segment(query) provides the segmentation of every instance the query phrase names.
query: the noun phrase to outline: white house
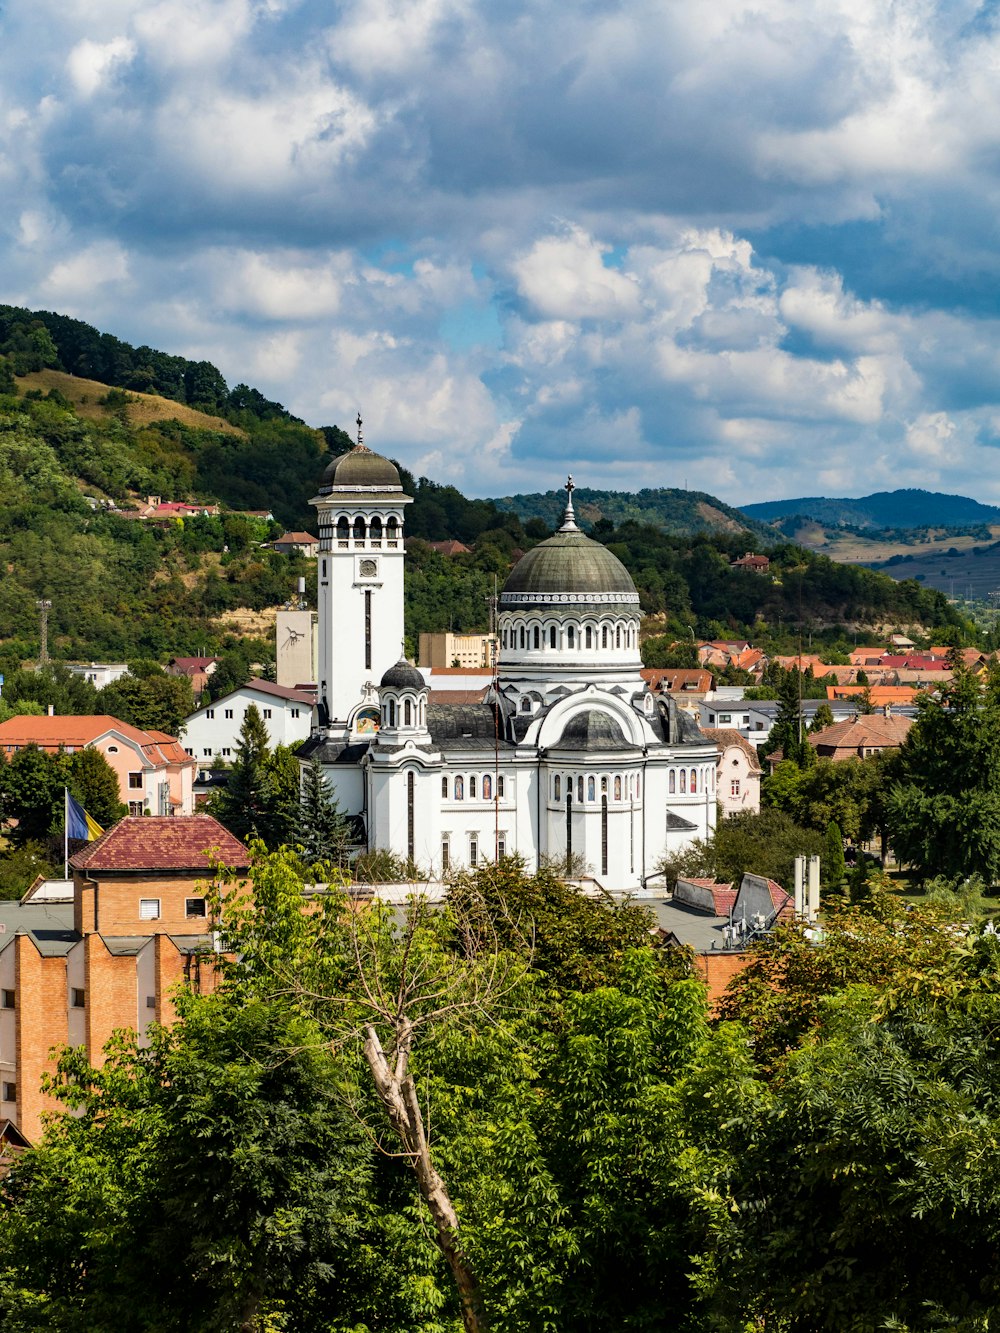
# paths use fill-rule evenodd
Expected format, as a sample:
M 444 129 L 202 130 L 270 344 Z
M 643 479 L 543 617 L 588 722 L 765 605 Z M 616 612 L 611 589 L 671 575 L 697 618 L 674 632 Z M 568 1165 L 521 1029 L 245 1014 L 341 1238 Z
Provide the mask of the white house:
M 256 705 L 267 731 L 270 746 L 297 746 L 310 735 L 312 709 L 316 694 L 307 690 L 291 688 L 255 679 L 191 713 L 184 723 L 184 744 L 188 754 L 195 758 L 201 767 L 209 767 L 214 759 L 233 760 L 239 741 L 239 733 L 249 705 Z
M 66 663 L 67 668 L 71 673 L 92 683 L 97 689 L 101 689 L 119 679 L 128 673 L 128 665 L 124 663 Z

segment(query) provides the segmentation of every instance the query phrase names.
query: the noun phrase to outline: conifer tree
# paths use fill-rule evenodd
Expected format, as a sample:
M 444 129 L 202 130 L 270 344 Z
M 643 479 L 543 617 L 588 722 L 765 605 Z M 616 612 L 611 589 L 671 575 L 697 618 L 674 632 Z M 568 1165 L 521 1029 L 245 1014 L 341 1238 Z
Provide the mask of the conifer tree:
M 836 821 L 831 821 L 828 825 L 826 835 L 825 864 L 825 881 L 828 888 L 832 890 L 838 890 L 842 888 L 846 875 L 846 865 L 843 847 L 843 839 L 840 827 Z
M 328 860 L 337 863 L 343 863 L 350 840 L 350 825 L 326 783 L 321 763 L 314 757 L 304 770 L 299 808 L 297 839 L 307 860 L 311 862 Z
M 238 742 L 227 785 L 211 799 L 211 811 L 234 835 L 242 839 L 266 836 L 271 815 L 271 786 L 268 769 L 269 750 L 267 731 L 257 706 L 251 703 L 247 708 L 240 730 Z

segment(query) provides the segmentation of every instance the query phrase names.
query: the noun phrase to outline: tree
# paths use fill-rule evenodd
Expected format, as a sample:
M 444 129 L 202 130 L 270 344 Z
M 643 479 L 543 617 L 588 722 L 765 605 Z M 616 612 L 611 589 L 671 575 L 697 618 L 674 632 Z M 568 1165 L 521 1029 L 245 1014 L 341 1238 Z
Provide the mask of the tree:
M 103 688 L 98 695 L 99 710 L 141 729 L 162 732 L 174 737 L 180 736 L 185 719 L 195 710 L 190 679 L 186 677 L 171 675 L 157 668 L 137 674 L 134 666 L 128 673 Z
M 29 744 L 16 753 L 0 772 L 4 793 L 3 807 L 6 819 L 16 818 L 18 825 L 7 833 L 13 843 L 21 846 L 30 842 L 46 843 L 50 833 L 58 818 L 64 799 L 65 774 L 56 758 L 45 753 L 36 744 Z
M 779 707 L 773 728 L 768 739 L 769 748 L 782 751 L 784 758 L 793 761 L 799 768 L 806 767 L 814 753 L 805 736 L 800 693 L 801 679 L 798 671 L 785 672 L 778 689 Z
M 261 837 L 267 831 L 272 812 L 270 780 L 267 761 L 270 755 L 267 732 L 258 707 L 251 703 L 246 710 L 239 734 L 239 738 L 226 786 L 213 795 L 209 803 L 212 814 L 239 838 Z
M 982 685 L 955 653 L 952 659 L 952 676 L 933 697 L 922 693 L 918 698 L 919 716 L 898 753 L 896 776 L 885 806 L 891 841 L 898 857 L 925 878 L 941 875 L 957 880 L 978 872 L 988 885 L 1000 880 L 1000 671 L 994 666 Z
M 833 890 L 842 890 L 846 875 L 846 865 L 841 830 L 836 822 L 831 821 L 827 827 L 825 856 L 823 860 L 825 873 L 824 877 L 827 888 Z
M 342 812 L 325 779 L 322 765 L 315 756 L 303 769 L 301 791 L 295 840 L 302 848 L 305 859 L 310 863 L 327 861 L 343 866 L 351 839 L 350 822 Z
M 96 822 L 106 829 L 127 813 L 127 807 L 121 800 L 118 778 L 105 757 L 100 751 L 91 747 L 84 747 L 66 758 L 67 781 L 70 791 Z
M 809 726 L 808 730 L 810 734 L 816 733 L 834 725 L 834 717 L 830 705 L 824 702 L 817 708 L 812 721 Z

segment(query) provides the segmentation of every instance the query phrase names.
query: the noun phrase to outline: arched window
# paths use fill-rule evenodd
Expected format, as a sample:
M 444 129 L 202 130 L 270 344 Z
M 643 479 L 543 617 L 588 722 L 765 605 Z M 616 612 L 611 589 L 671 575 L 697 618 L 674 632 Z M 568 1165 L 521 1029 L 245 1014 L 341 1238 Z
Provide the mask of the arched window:
M 602 795 L 607 795 L 608 791 L 608 781 L 607 777 L 601 777 L 601 791 Z
M 620 625 L 616 627 L 616 648 L 621 648 L 621 629 Z
M 587 625 L 585 632 L 585 645 L 587 649 L 591 649 L 593 646 L 593 632 L 591 627 Z
M 540 628 L 536 625 L 533 630 L 533 646 L 536 650 L 541 647 L 540 636 Z
M 608 628 L 605 624 L 602 628 L 602 648 L 608 648 Z
M 370 537 L 372 541 L 381 543 L 383 533 L 381 517 L 376 516 L 372 518 L 370 526 Z
M 504 799 L 505 795 L 505 779 L 504 775 L 499 775 L 497 781 L 497 794 L 499 799 Z
M 567 637 L 568 647 L 572 649 L 575 647 L 575 628 L 571 623 L 567 630 Z
M 522 624 L 519 634 L 520 646 L 523 649 L 526 645 L 526 639 L 525 628 Z
M 583 777 L 581 775 L 577 777 L 577 793 L 576 798 L 579 803 L 583 803 Z
M 587 800 L 592 803 L 596 798 L 596 791 L 595 780 L 593 776 L 589 776 L 587 782 Z
M 487 801 L 493 799 L 492 782 L 491 774 L 484 774 L 482 780 L 482 798 Z
M 355 542 L 364 542 L 366 533 L 365 522 L 363 518 L 359 516 L 355 519 L 354 526 L 354 538 Z
M 505 650 L 508 646 L 508 630 L 504 629 L 502 637 L 502 645 Z
M 635 795 L 636 799 L 641 799 L 641 775 L 637 774 L 635 780 Z
M 447 799 L 448 797 L 448 780 L 447 776 L 443 776 L 441 782 L 441 792 L 442 798 Z
M 557 774 L 554 778 L 554 799 L 557 801 L 561 800 L 561 777 Z
M 531 712 L 531 699 L 527 697 L 522 698 L 521 707 L 521 711 L 527 713 Z
M 556 647 L 556 630 L 555 626 L 551 626 L 549 632 L 550 648 L 555 649 Z
M 686 794 L 686 770 L 682 769 L 680 771 L 680 794 Z
M 390 516 L 387 521 L 386 528 L 386 534 L 387 538 L 391 543 L 395 544 L 398 536 L 398 522 L 396 516 Z
M 396 724 L 396 704 L 394 700 L 390 700 L 389 706 L 390 724 L 389 722 L 390 727 L 395 728 Z
M 337 525 L 337 535 L 338 541 L 347 541 L 349 538 L 349 523 L 346 516 L 342 515 L 338 518 Z
M 675 771 L 671 769 L 669 773 L 668 782 L 668 794 L 676 794 L 676 778 Z
M 464 780 L 462 776 L 456 776 L 454 780 L 454 799 L 458 801 L 460 800 L 464 800 Z
M 412 708 L 410 699 L 408 697 L 404 702 L 404 726 L 408 727 L 412 725 Z
M 473 775 L 469 777 L 469 796 L 470 800 L 476 799 L 477 791 L 477 784 L 476 777 Z
M 614 781 L 614 801 L 621 801 L 622 797 L 622 780 L 620 775 L 616 775 Z
M 690 774 L 690 786 L 689 790 L 694 795 L 697 791 L 697 772 L 695 769 L 691 769 Z

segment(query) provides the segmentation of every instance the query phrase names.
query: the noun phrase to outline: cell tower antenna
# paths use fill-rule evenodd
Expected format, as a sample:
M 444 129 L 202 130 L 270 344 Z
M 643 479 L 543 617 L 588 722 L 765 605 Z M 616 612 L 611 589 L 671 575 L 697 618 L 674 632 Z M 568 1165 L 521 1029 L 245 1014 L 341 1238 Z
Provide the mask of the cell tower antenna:
M 39 666 L 45 666 L 49 663 L 48 640 L 48 613 L 52 606 L 51 600 L 44 598 L 40 598 L 35 601 L 40 614 L 40 643 Z

